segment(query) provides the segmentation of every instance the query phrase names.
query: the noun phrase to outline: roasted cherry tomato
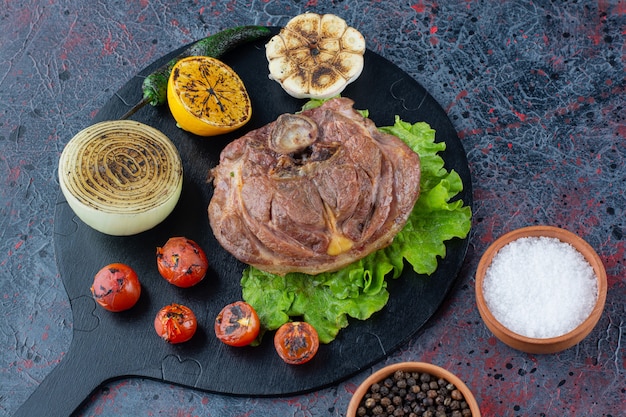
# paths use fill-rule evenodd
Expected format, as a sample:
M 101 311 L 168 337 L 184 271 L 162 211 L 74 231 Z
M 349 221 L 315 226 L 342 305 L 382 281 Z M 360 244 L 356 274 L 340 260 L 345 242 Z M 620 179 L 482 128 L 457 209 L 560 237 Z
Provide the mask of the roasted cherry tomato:
M 282 325 L 275 333 L 274 342 L 275 348 L 278 354 L 286 363 L 294 365 L 302 364 L 307 362 L 313 358 L 317 352 L 319 347 L 319 339 L 318 334 L 314 327 L 305 322 L 289 322 Z
M 245 302 L 241 301 L 237 301 L 228 305 L 223 308 L 216 318 L 214 327 L 216 336 L 224 343 L 231 346 L 244 346 L 248 345 L 254 341 L 258 335 L 260 330 L 260 321 L 256 312 L 252 306 Z
M 141 287 L 137 274 L 130 266 L 120 263 L 113 263 L 104 267 L 95 275 L 91 290 L 93 297 L 98 304 L 107 310 L 114 312 L 119 312 L 129 309 L 134 306 L 140 297 Z
M 168 240 L 164 246 L 157 248 L 157 264 L 159 273 L 168 281 L 174 285 L 185 288 L 190 287 L 198 283 L 205 277 L 208 267 L 208 261 L 205 253 L 197 243 L 184 237 L 173 237 Z
M 185 342 L 191 339 L 197 329 L 197 320 L 195 315 L 191 309 L 183 305 L 176 303 L 163 307 L 157 314 L 154 321 L 154 326 L 158 335 L 166 341 L 173 344 Z

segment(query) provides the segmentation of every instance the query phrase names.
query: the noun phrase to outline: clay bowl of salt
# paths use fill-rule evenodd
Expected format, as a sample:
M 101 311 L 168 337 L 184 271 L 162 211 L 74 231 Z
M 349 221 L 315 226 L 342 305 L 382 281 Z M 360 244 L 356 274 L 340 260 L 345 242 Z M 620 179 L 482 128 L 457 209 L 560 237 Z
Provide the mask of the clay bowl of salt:
M 607 288 L 606 272 L 601 260 L 592 247 L 578 236 L 564 229 L 551 226 L 531 226 L 509 232 L 493 242 L 480 259 L 476 273 L 475 291 L 478 310 L 487 328 L 502 342 L 518 350 L 535 354 L 551 354 L 567 349 L 579 343 L 591 332 L 601 317 L 605 304 Z

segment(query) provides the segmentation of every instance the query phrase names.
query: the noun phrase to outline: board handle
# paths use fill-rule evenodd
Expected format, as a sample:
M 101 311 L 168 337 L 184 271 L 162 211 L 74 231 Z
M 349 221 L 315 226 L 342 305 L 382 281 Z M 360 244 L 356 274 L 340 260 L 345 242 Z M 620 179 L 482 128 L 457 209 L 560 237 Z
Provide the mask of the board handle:
M 112 379 L 114 370 L 108 371 L 103 365 L 89 355 L 90 338 L 84 336 L 85 332 L 75 331 L 69 351 L 58 364 L 44 379 L 31 395 L 20 407 L 14 416 L 19 417 L 45 416 L 64 417 L 71 416 L 108 377 Z
M 126 376 L 154 378 L 160 376 L 160 368 L 149 368 L 130 373 L 124 368 L 124 364 L 116 360 L 120 353 L 89 332 L 75 330 L 71 344 L 68 352 L 54 369 L 49 373 L 26 401 L 18 409 L 14 417 L 29 417 L 38 416 L 67 417 L 71 416 L 86 402 L 99 386 L 107 382 Z

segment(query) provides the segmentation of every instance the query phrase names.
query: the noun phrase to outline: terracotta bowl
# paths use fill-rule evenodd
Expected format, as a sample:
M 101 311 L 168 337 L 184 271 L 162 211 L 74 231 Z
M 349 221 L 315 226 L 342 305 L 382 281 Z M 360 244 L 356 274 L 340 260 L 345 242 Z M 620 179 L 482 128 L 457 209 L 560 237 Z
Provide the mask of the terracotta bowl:
M 368 391 L 372 384 L 383 381 L 387 377 L 392 375 L 399 370 L 413 372 L 427 373 L 437 378 L 442 378 L 451 383 L 462 393 L 472 413 L 472 417 L 480 417 L 480 410 L 477 401 L 466 384 L 455 375 L 445 369 L 432 364 L 421 362 L 401 362 L 384 367 L 373 373 L 362 382 L 353 395 L 349 404 L 346 417 L 356 417 L 359 406 L 363 398 Z
M 585 241 L 578 236 L 561 228 L 550 226 L 531 226 L 512 231 L 498 238 L 485 252 L 479 262 L 476 273 L 475 287 L 477 307 L 486 326 L 501 341 L 511 347 L 524 352 L 536 354 L 547 354 L 559 352 L 577 344 L 591 332 L 601 317 L 605 304 L 607 289 L 607 281 L 606 272 L 601 260 L 592 247 Z M 525 237 L 543 237 L 556 238 L 563 242 L 571 244 L 577 251 L 581 253 L 591 266 L 597 279 L 598 295 L 596 303 L 588 317 L 576 328 L 560 336 L 547 338 L 533 338 L 518 334 L 507 328 L 496 319 L 487 306 L 483 293 L 483 284 L 485 275 L 494 257 L 499 250 L 512 241 Z

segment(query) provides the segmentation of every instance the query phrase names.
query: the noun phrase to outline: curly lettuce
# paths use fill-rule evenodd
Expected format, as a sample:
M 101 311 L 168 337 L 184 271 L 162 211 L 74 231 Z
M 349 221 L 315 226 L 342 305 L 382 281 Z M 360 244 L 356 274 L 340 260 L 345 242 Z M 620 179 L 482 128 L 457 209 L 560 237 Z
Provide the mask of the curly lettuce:
M 292 273 L 281 276 L 265 272 L 253 267 L 248 267 L 244 270 L 241 282 L 243 299 L 255 308 L 265 330 L 275 330 L 286 322 L 295 319 L 307 321 L 316 329 L 322 343 L 330 343 L 342 329 L 349 325 L 349 317 L 364 321 L 388 303 L 387 279 L 395 279 L 400 276 L 407 260 L 417 274 L 431 275 L 437 270 L 438 260 L 446 256 L 446 241 L 455 238 L 466 238 L 471 226 L 471 208 L 464 205 L 463 200 L 453 198 L 463 190 L 463 183 L 457 172 L 445 170 L 443 158 L 438 154 L 446 149 L 445 142 L 435 142 L 435 132 L 426 122 L 408 123 L 396 117 L 394 125 L 380 128 L 384 132 L 397 136 L 420 155 L 421 164 L 420 195 L 405 226 L 398 234 L 391 245 L 372 254 L 336 272 L 324 273 L 313 276 L 300 273 Z

